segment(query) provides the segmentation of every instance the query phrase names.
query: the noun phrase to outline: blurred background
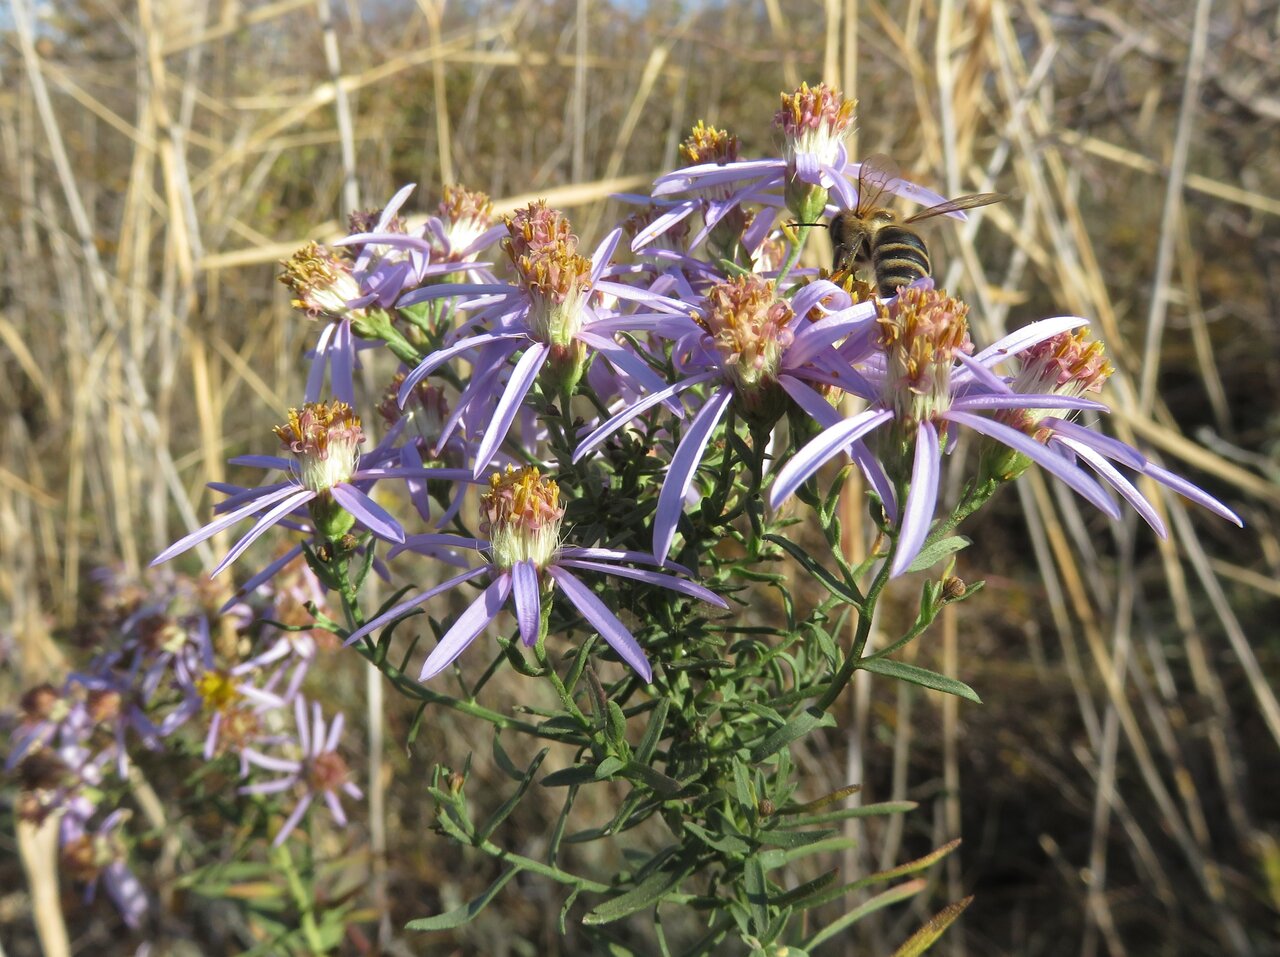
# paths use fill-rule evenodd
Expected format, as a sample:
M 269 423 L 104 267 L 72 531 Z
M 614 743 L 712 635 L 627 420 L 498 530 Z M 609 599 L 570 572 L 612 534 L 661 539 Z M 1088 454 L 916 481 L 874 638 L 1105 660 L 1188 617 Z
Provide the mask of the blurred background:
M 801 757 L 814 794 L 861 782 L 864 802 L 910 797 L 921 807 L 895 824 L 866 828 L 844 865 L 850 878 L 964 837 L 927 895 L 829 952 L 886 953 L 947 900 L 977 898 L 936 949 L 950 955 L 1261 954 L 1280 952 L 1280 711 L 1275 692 L 1280 656 L 1280 319 L 1280 5 L 1273 0 L 756 0 L 736 2 L 209 0 L 14 0 L 0 15 L 0 655 L 4 698 L 83 661 L 95 568 L 138 574 L 156 551 L 209 516 L 207 482 L 245 478 L 223 465 L 229 455 L 268 449 L 269 429 L 302 394 L 303 351 L 316 330 L 289 308 L 276 263 L 307 240 L 337 238 L 351 209 L 381 206 L 403 182 L 419 183 L 407 211 L 431 212 L 446 182 L 488 191 L 502 211 L 541 197 L 566 210 L 590 248 L 622 211 L 610 192 L 644 190 L 656 174 L 679 165 L 677 145 L 698 118 L 738 133 L 746 157 L 775 155 L 778 92 L 825 79 L 860 101 L 852 154 L 890 153 L 909 177 L 949 196 L 997 188 L 1013 198 L 964 226 L 944 222 L 928 231 L 939 281 L 971 301 L 978 344 L 1035 319 L 1067 313 L 1090 317 L 1118 369 L 1108 392 L 1113 433 L 1212 491 L 1245 517 L 1243 532 L 1165 496 L 1168 543 L 1134 520 L 1115 525 L 1029 473 L 965 529 L 975 540 L 956 573 L 988 585 L 911 654 L 975 687 L 983 706 L 870 680 L 845 697 L 843 727 Z M 423 826 L 430 812 L 420 784 L 434 762 L 460 765 L 472 748 L 482 776 L 489 746 L 440 716 L 405 749 L 410 702 L 370 700 L 357 658 L 334 656 L 329 694 L 354 714 L 382 713 L 386 737 L 357 830 L 371 834 L 373 890 L 389 899 L 389 953 L 579 954 L 555 934 L 556 889 L 513 883 L 475 925 L 446 936 L 402 935 L 403 922 L 462 902 L 494 876 Z M 0 939 L 13 955 L 35 953 L 26 894 L 8 831 L 0 837 Z M 84 953 L 124 948 L 108 905 L 81 912 L 68 894 L 69 921 Z M 524 804 L 512 840 L 545 829 L 560 800 L 551 791 Z M 906 584 L 885 614 L 911 616 L 917 594 Z M 176 903 L 171 923 L 199 919 Z

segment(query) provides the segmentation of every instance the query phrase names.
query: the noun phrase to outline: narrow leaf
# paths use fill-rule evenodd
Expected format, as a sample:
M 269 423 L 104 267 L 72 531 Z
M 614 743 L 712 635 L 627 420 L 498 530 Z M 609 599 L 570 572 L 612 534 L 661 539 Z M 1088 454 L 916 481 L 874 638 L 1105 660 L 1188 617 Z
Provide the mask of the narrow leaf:
M 413 920 L 406 924 L 406 930 L 434 931 L 452 929 L 470 922 L 486 907 L 506 883 L 510 881 L 522 868 L 513 865 L 509 867 L 484 892 L 461 907 L 437 916 Z
M 814 708 L 808 708 L 766 737 L 751 753 L 751 763 L 758 763 L 786 747 L 796 740 L 819 728 L 835 725 L 835 716 Z
M 963 536 L 951 536 L 931 543 L 922 548 L 910 565 L 907 570 L 911 572 L 922 571 L 930 568 L 942 559 L 967 547 L 971 544 L 971 539 Z
M 973 900 L 973 895 L 952 903 L 936 914 L 895 952 L 893 957 L 918 957 L 931 947 L 931 946 L 960 915 Z
M 960 697 L 981 704 L 981 700 L 975 691 L 966 684 L 956 679 L 916 666 L 889 659 L 879 658 L 865 658 L 858 663 L 858 668 Z

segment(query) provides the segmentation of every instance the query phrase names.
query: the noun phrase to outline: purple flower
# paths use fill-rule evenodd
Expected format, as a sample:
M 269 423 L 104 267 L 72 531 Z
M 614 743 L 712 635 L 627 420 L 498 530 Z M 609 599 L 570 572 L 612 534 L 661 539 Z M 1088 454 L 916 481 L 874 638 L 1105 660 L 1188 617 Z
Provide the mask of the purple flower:
M 894 300 L 880 303 L 880 334 L 875 351 L 855 368 L 862 386 L 852 390 L 872 404 L 867 410 L 843 420 L 827 407 L 825 431 L 805 445 L 777 474 L 767 500 L 775 509 L 824 463 L 850 444 L 891 423 L 880 435 L 890 471 L 901 478 L 909 476 L 909 490 L 898 526 L 898 541 L 890 573 L 896 576 L 907 570 L 927 538 L 937 503 L 943 449 L 953 447 L 959 426 L 975 431 L 1023 462 L 1039 464 L 1109 516 L 1119 518 L 1118 508 L 1098 482 L 1072 457 L 999 420 L 1023 410 L 1108 411 L 1106 407 L 1071 390 L 1051 389 L 1027 393 L 1016 390 L 990 367 L 1084 323 L 1078 317 L 1047 318 L 1013 333 L 972 357 L 967 334 L 967 306 L 938 292 L 926 282 L 902 289 Z M 1098 436 L 1091 450 L 1102 447 L 1134 467 L 1149 465 L 1135 450 Z M 1072 438 L 1078 439 L 1085 430 L 1067 425 Z M 891 502 L 886 499 L 892 518 L 898 519 Z M 995 419 L 980 413 L 996 412 Z
M 242 794 L 273 794 L 292 790 L 300 793 L 297 803 L 273 841 L 273 846 L 279 847 L 301 820 L 315 799 L 321 797 L 340 827 L 348 823 L 340 799 L 342 792 L 357 800 L 363 796 L 359 787 L 348 779 L 350 773 L 346 762 L 336 751 L 344 725 L 344 715 L 338 712 L 327 726 L 318 702 L 312 702 L 310 720 L 308 720 L 306 701 L 299 695 L 294 702 L 299 758 L 291 759 L 270 756 L 254 749 L 248 749 L 243 753 L 249 765 L 282 775 L 272 780 L 245 785 L 239 789 Z
M 660 492 L 654 524 L 654 554 L 661 559 L 669 552 L 679 518 L 693 489 L 696 470 L 713 432 L 733 400 L 744 414 L 770 426 L 781 415 L 790 399 L 812 416 L 814 402 L 835 417 L 829 405 L 807 384 L 856 386 L 833 344 L 841 341 L 843 348 L 854 348 L 874 330 L 875 303 L 855 304 L 831 282 L 817 281 L 800 290 L 790 302 L 777 298 L 773 282 L 751 275 L 724 280 L 710 287 L 697 319 L 697 332 L 676 345 L 683 379 L 625 406 L 583 439 L 573 456 L 575 462 L 626 423 L 652 407 L 698 385 L 708 384 L 708 397 L 677 445 Z M 840 306 L 815 322 L 796 321 L 816 309 L 821 314 L 832 299 Z M 861 456 L 870 470 L 877 471 L 869 455 Z
M 548 376 L 548 387 L 557 394 L 571 394 L 583 370 L 588 349 L 602 355 L 610 364 L 652 391 L 665 385 L 640 358 L 612 338 L 619 330 L 638 330 L 671 337 L 686 332 L 692 326 L 680 303 L 644 290 L 602 279 L 621 234 L 618 229 L 609 234 L 589 260 L 577 253 L 577 241 L 562 215 L 537 202 L 506 220 L 509 235 L 503 245 L 517 272 L 517 284 L 434 285 L 409 294 L 399 302 L 401 307 L 435 298 L 462 297 L 457 308 L 476 310 L 458 332 L 474 326 L 485 331 L 463 336 L 427 358 L 406 376 L 398 397 L 403 407 L 420 381 L 445 362 L 465 352 L 479 350 L 471 380 L 463 392 L 441 440 L 445 441 L 462 415 L 479 407 L 488 423 L 476 449 L 473 475 L 479 477 L 489 465 L 521 408 L 524 399 L 540 375 Z M 623 315 L 594 306 L 597 293 L 645 305 L 651 311 Z M 518 353 L 522 353 L 504 386 L 499 386 L 508 363 Z M 487 410 L 498 395 L 490 417 Z
M 490 560 L 398 605 L 350 635 L 346 643 L 352 643 L 456 585 L 487 575 L 492 579 L 483 593 L 459 616 L 424 663 L 419 679 L 424 681 L 442 672 L 496 618 L 512 596 L 522 643 L 532 648 L 545 636 L 545 604 L 557 588 L 628 665 L 648 683 L 652 678 L 652 669 L 634 636 L 592 591 L 571 570 L 592 571 L 634 579 L 681 593 L 722 608 L 728 604 L 704 587 L 670 575 L 613 564 L 620 561 L 659 564 L 652 556 L 604 548 L 563 546 L 558 543 L 563 515 L 557 483 L 541 477 L 537 469 L 530 467 L 493 475 L 483 502 L 485 519 L 482 528 L 490 540 L 469 540 L 450 535 L 426 535 L 409 538 L 402 548 L 428 549 L 448 544 L 486 551 Z
M 782 131 L 784 140 L 783 156 L 776 158 L 731 162 L 701 160 L 688 167 L 661 176 L 654 182 L 653 197 L 690 192 L 715 199 L 707 205 L 704 230 L 694 242 L 715 228 L 718 221 L 749 202 L 771 207 L 788 207 L 801 221 L 812 222 L 825 210 L 829 191 L 835 193 L 842 208 L 854 208 L 857 199 L 854 187 L 861 165 L 849 161 L 844 140 L 852 125 L 854 102 L 846 100 L 841 92 L 822 83 L 814 87 L 803 84 L 794 94 L 782 94 L 782 107 L 775 116 L 775 126 Z M 905 180 L 896 179 L 887 187 L 890 191 L 927 205 L 944 202 L 946 198 Z M 632 246 L 649 241 L 679 218 L 675 210 L 656 221 Z M 682 212 L 687 216 L 696 206 L 692 204 Z
M 359 487 L 359 483 L 423 475 L 426 470 L 397 468 L 359 468 L 359 446 L 364 437 L 359 418 L 346 403 L 336 401 L 330 404 L 310 403 L 290 411 L 288 424 L 274 429 L 287 449 L 293 453 L 293 460 L 266 456 L 248 456 L 237 459 L 238 463 L 292 472 L 291 479 L 241 493 L 231 510 L 169 546 L 152 561 L 151 565 L 162 563 L 249 516 L 261 514 L 256 523 L 213 570 L 211 577 L 220 573 L 272 526 L 285 522 L 294 511 L 307 505 L 319 531 L 331 539 L 348 533 L 356 521 L 379 537 L 400 543 L 405 535 L 399 523 Z M 433 477 L 461 478 L 466 475 L 455 470 L 433 470 Z
M 101 882 L 127 926 L 137 930 L 148 912 L 148 902 L 144 888 L 126 864 L 126 850 L 118 832 L 131 813 L 121 808 L 108 815 L 96 829 L 90 830 L 87 826 L 88 816 L 92 814 L 92 806 L 87 804 L 84 808 L 71 804 L 60 822 L 60 858 L 63 869 L 75 880 L 86 884 L 85 901 L 92 901 Z
M 1084 464 L 1125 499 L 1162 539 L 1168 532 L 1153 506 L 1118 468 L 1117 464 L 1146 475 L 1242 528 L 1243 523 L 1237 514 L 1197 486 L 1151 462 L 1133 447 L 1044 409 L 1024 408 L 997 411 L 995 420 L 1037 440 L 1072 462 Z M 1073 333 L 1064 332 L 1040 341 L 1012 357 L 1015 369 L 1010 386 L 1015 392 L 1070 395 L 1100 392 L 1103 385 L 1115 370 L 1105 358 L 1102 342 L 1088 339 L 1086 330 Z M 1003 482 L 1016 478 L 1032 464 L 1026 455 L 992 441 L 985 441 L 981 463 L 982 474 Z M 995 353 L 989 357 L 993 365 L 1009 357 Z

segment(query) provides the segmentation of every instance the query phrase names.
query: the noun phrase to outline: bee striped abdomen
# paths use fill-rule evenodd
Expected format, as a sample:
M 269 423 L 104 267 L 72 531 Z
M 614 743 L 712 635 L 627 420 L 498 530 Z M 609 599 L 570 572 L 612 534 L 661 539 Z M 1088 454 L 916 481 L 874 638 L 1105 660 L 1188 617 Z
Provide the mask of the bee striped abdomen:
M 914 231 L 898 226 L 885 226 L 876 232 L 871 258 L 878 289 L 881 295 L 894 295 L 897 289 L 931 273 L 931 264 L 925 243 Z

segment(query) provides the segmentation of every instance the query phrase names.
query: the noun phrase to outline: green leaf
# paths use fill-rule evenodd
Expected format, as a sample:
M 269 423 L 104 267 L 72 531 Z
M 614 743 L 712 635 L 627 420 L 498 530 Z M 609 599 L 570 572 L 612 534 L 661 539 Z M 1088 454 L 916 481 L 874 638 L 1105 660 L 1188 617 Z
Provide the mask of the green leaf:
M 827 888 L 835 881 L 839 874 L 839 868 L 833 868 L 814 879 L 798 886 L 773 899 L 773 903 L 777 906 L 804 906 L 803 902 L 812 895 Z M 787 957 L 791 957 L 789 951 Z
M 535 757 L 526 771 L 516 790 L 491 816 L 477 831 L 478 841 L 485 841 L 519 803 L 531 784 L 541 764 L 549 752 L 550 748 L 543 748 Z
M 893 957 L 918 957 L 931 947 L 931 946 L 960 915 L 973 900 L 973 895 L 952 903 L 936 914 L 895 952 Z
M 751 785 L 747 769 L 741 762 L 736 760 L 732 763 L 736 795 L 739 805 L 745 809 L 751 810 L 755 808 L 757 803 Z
M 785 551 L 824 585 L 833 595 L 850 604 L 861 607 L 863 603 L 863 598 L 856 588 L 850 584 L 841 581 L 816 561 L 811 554 L 795 543 L 777 535 L 769 534 L 764 538 Z
M 892 904 L 908 899 L 923 890 L 928 884 L 924 879 L 916 879 L 890 888 L 867 901 L 860 906 L 831 922 L 802 945 L 805 950 L 811 950 L 828 940 L 837 937 L 848 927 L 869 914 Z
M 744 862 L 744 884 L 756 935 L 763 935 L 767 927 L 769 914 L 767 885 L 764 868 L 760 855 L 753 855 Z
M 694 869 L 694 864 L 680 861 L 669 861 L 661 867 L 650 873 L 633 888 L 625 893 L 602 903 L 583 917 L 583 924 L 594 926 L 613 922 L 659 902 L 666 893 Z
M 498 732 L 496 728 L 493 740 L 493 755 L 496 764 L 507 776 L 519 782 L 525 778 L 525 774 L 516 767 L 500 743 Z
M 751 763 L 758 763 L 786 747 L 796 740 L 819 728 L 835 725 L 835 716 L 812 707 L 807 709 L 767 736 L 751 753 Z
M 782 816 L 808 813 L 819 810 L 860 791 L 861 785 L 852 784 L 836 790 L 824 796 L 803 804 L 787 807 L 780 809 L 776 813 Z
M 664 797 L 672 797 L 683 789 L 679 781 L 664 774 L 649 765 L 632 760 L 625 763 L 623 770 L 629 779 L 641 781 L 651 789 Z
M 625 717 L 621 708 L 615 701 L 611 700 L 607 702 L 608 730 L 610 738 L 615 747 L 620 751 L 627 748 L 625 737 L 625 728 L 626 724 Z
M 905 681 L 931 689 L 950 694 L 981 704 L 981 699 L 973 689 L 963 682 L 920 667 L 889 659 L 879 658 L 863 658 L 857 665 L 859 669 Z
M 739 857 L 748 854 L 751 850 L 751 845 L 746 841 L 732 834 L 716 834 L 705 828 L 690 821 L 683 821 L 682 825 L 685 830 L 693 834 L 708 845 L 729 855 Z
M 505 870 L 484 892 L 461 907 L 437 916 L 413 920 L 406 924 L 406 930 L 433 931 L 452 929 L 470 922 L 486 907 L 501 889 L 508 882 L 522 869 L 518 866 L 512 865 Z
M 644 735 L 636 751 L 635 758 L 638 763 L 648 765 L 661 739 L 670 706 L 670 698 L 662 697 L 657 700 Z
M 615 756 L 607 756 L 596 768 L 594 774 L 594 779 L 598 781 L 609 779 L 613 777 L 626 766 L 626 762 Z
M 559 787 L 586 784 L 596 780 L 596 765 L 573 765 L 551 773 L 542 779 L 541 784 L 545 787 Z
M 908 567 L 908 571 L 913 572 L 926 570 L 945 558 L 967 547 L 972 543 L 970 539 L 964 536 L 951 536 L 926 545 Z
M 960 846 L 962 840 L 958 838 L 939 847 L 928 854 L 914 860 L 887 870 L 870 875 L 857 883 L 864 885 L 871 883 L 879 882 L 913 874 L 926 869 L 949 855 Z
M 832 851 L 845 851 L 858 845 L 856 839 L 850 837 L 831 836 L 807 843 L 799 847 L 782 850 L 771 850 L 762 852 L 759 857 L 763 866 L 767 869 L 773 869 L 814 854 Z

